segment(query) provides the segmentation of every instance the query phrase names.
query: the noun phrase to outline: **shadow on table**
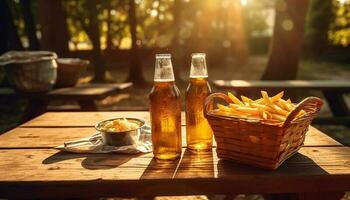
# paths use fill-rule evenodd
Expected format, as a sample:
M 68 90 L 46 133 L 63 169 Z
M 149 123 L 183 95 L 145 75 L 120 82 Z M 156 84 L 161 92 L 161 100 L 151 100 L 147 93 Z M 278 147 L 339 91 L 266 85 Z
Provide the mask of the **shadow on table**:
M 173 160 L 167 161 L 160 161 L 153 157 L 141 176 L 140 179 L 162 179 L 167 178 L 165 179 L 170 179 L 174 178 L 176 171 L 177 168 L 180 161 L 180 159 Z
M 214 172 L 213 153 L 212 151 L 204 152 L 200 154 L 193 153 L 187 149 L 186 149 L 183 154 L 181 158 L 173 161 L 160 161 L 154 158 L 150 162 L 141 177 L 141 179 L 157 179 L 162 178 L 171 179 L 178 178 L 182 179 L 195 178 L 210 178 L 214 177 Z
M 115 168 L 127 162 L 133 158 L 143 155 L 141 154 L 132 154 L 134 155 L 126 154 L 79 154 L 64 152 L 59 152 L 50 156 L 44 160 L 43 159 L 42 164 L 49 165 L 47 164 L 52 164 L 67 160 L 74 159 L 83 159 L 81 162 L 82 167 L 86 169 L 92 170 L 103 169 L 108 169 Z
M 228 181 L 231 188 L 236 188 L 232 190 L 232 194 L 241 193 L 251 193 L 252 187 L 260 193 L 263 193 L 278 189 L 282 185 L 288 185 L 291 187 L 301 187 L 305 184 L 302 180 L 308 180 L 307 176 L 314 175 L 327 175 L 328 173 L 314 162 L 312 159 L 300 153 L 297 153 L 286 161 L 276 170 L 263 169 L 247 165 L 237 163 L 225 160 L 219 160 L 217 165 L 218 173 L 218 178 L 223 178 Z M 297 194 L 263 194 L 265 199 L 290 199 Z M 301 178 L 305 175 L 305 179 Z
M 306 156 L 300 153 L 296 153 L 296 154 L 284 162 L 279 168 L 275 170 L 263 169 L 247 165 L 229 161 L 225 160 L 219 160 L 217 165 L 218 171 L 218 177 L 225 177 L 241 175 L 267 175 L 269 176 L 274 175 L 278 176 L 285 175 L 301 175 L 305 174 L 310 175 L 324 175 L 329 173 L 316 164 L 313 160 Z
M 193 152 L 188 149 L 187 148 L 184 152 L 184 153 L 175 175 L 175 178 L 213 178 L 214 176 L 214 168 L 213 153 L 212 149 L 209 151 L 204 152 L 196 153 Z

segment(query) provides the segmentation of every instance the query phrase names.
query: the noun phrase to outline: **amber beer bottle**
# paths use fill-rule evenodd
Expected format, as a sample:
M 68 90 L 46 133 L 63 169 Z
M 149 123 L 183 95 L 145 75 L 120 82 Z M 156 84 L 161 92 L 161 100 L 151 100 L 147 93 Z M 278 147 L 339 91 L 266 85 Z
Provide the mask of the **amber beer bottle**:
M 172 160 L 178 158 L 181 154 L 181 99 L 179 90 L 176 86 L 170 54 L 157 54 L 156 59 L 154 81 L 153 87 L 149 96 L 150 102 L 150 108 L 152 135 L 153 153 L 156 159 L 167 160 Z
M 212 139 L 213 135 L 212 130 L 207 120 L 204 116 L 203 108 L 205 98 L 211 93 L 211 89 L 208 81 L 208 77 L 205 57 L 205 53 L 193 53 L 192 57 L 190 73 L 190 82 L 186 91 L 186 119 L 187 147 L 191 150 L 196 152 L 199 151 L 206 151 L 212 149 Z

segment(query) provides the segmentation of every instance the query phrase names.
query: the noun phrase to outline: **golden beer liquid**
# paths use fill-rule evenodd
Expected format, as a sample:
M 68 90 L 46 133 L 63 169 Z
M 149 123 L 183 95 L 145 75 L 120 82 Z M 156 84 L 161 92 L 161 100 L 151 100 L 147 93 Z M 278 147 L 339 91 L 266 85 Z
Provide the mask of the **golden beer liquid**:
M 153 152 L 154 156 L 158 159 L 165 160 L 173 160 L 181 156 L 181 99 L 179 90 L 176 85 L 174 81 L 155 81 L 152 90 L 149 96 L 150 100 L 150 106 L 151 124 L 152 132 Z
M 187 146 L 190 150 L 195 151 L 209 151 L 212 147 L 212 143 L 213 133 L 211 128 L 207 120 L 204 116 L 203 108 L 204 106 L 204 101 L 207 96 L 211 93 L 211 89 L 207 79 L 207 77 L 190 77 L 190 82 L 188 87 L 186 91 L 186 134 Z

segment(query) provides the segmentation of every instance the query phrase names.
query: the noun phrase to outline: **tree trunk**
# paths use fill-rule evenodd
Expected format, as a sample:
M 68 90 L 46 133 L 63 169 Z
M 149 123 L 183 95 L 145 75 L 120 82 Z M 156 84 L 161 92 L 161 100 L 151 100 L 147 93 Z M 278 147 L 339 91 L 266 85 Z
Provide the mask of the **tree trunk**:
M 205 1 L 202 1 L 201 12 L 200 16 L 192 16 L 196 18 L 194 28 L 192 32 L 191 39 L 193 41 L 195 41 L 192 48 L 195 52 L 202 52 L 206 53 L 208 51 L 210 42 L 210 35 L 212 34 L 212 30 L 211 25 L 217 15 L 217 11 L 218 11 L 217 7 L 220 6 L 215 2 L 218 2 L 214 0 L 209 0 Z
M 128 13 L 129 19 L 129 24 L 132 42 L 130 54 L 130 64 L 128 78 L 127 80 L 132 82 L 137 86 L 141 86 L 145 84 L 145 82 L 142 71 L 142 68 L 139 55 L 139 50 L 137 44 L 137 37 L 136 26 L 137 26 L 136 9 L 135 0 L 130 0 L 129 3 L 129 9 Z
M 23 17 L 25 25 L 25 31 L 28 38 L 29 44 L 29 50 L 39 50 L 39 41 L 36 34 L 36 25 L 32 11 L 32 1 L 30 0 L 20 0 L 20 4 L 22 13 L 23 13 Z
M 175 78 L 177 82 L 184 82 L 181 78 L 181 69 L 184 69 L 184 63 L 183 61 L 185 56 L 184 53 L 184 49 L 181 44 L 180 46 L 179 36 L 179 32 L 181 28 L 181 14 L 182 4 L 181 0 L 176 0 L 174 1 L 173 10 L 174 19 L 173 21 L 174 33 L 175 31 L 174 36 L 172 40 L 172 54 L 174 55 L 173 59 L 174 65 L 174 70 Z
M 111 1 L 108 1 L 107 4 L 107 33 L 106 46 L 106 50 L 110 50 L 114 49 L 114 46 L 112 40 L 112 36 L 113 38 L 112 34 L 111 25 L 112 21 L 111 17 L 112 19 L 111 12 L 112 8 L 111 7 Z
M 306 12 L 307 10 L 308 0 L 301 0 L 297 1 L 293 0 L 280 0 L 276 2 L 276 15 L 275 20 L 274 31 L 270 53 L 268 63 L 262 78 L 264 80 L 291 80 L 296 79 L 298 67 L 299 56 L 301 48 L 304 30 L 305 18 Z
M 85 3 L 87 3 L 87 8 L 89 12 L 89 24 L 87 32 L 91 41 L 93 45 L 93 49 L 92 50 L 93 54 L 94 66 L 94 72 L 95 76 L 94 77 L 93 82 L 105 82 L 105 76 L 106 68 L 104 60 L 102 56 L 101 44 L 100 39 L 100 33 L 98 17 L 98 11 L 96 6 L 97 4 L 97 0 L 89 0 Z
M 69 52 L 68 45 L 69 37 L 66 20 L 66 15 L 63 8 L 61 0 L 38 0 L 38 19 L 41 26 L 41 39 L 40 43 L 41 49 L 46 50 L 53 51 L 57 53 L 61 57 L 68 56 Z
M 334 19 L 334 12 L 333 7 L 332 0 L 314 0 L 310 2 L 309 11 L 306 22 L 307 23 L 305 33 L 303 47 L 303 56 L 311 56 L 316 58 L 325 55 L 331 46 L 330 42 L 328 40 L 328 32 L 330 28 L 331 23 Z
M 231 2 L 233 6 L 229 8 L 233 11 L 228 13 L 228 17 L 231 22 L 233 21 L 234 26 L 231 28 L 232 30 L 227 29 L 230 33 L 226 34 L 230 36 L 230 41 L 232 41 L 231 47 L 236 58 L 236 64 L 239 66 L 246 64 L 248 57 L 249 52 L 248 47 L 245 31 L 242 8 L 241 4 L 239 0 L 235 0 Z
M 14 24 L 13 19 L 8 3 L 8 1 L 2 0 L 0 2 L 0 39 L 0 55 L 10 50 L 22 50 L 23 48 L 17 32 L 17 30 Z

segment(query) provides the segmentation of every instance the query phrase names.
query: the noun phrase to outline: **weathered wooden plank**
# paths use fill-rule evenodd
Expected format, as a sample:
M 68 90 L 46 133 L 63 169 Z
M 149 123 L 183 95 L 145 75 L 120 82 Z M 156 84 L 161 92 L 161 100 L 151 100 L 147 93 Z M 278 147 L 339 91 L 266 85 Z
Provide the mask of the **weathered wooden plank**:
M 38 99 L 49 98 L 50 100 L 61 99 L 77 100 L 80 99 L 85 100 L 90 99 L 88 100 L 100 99 L 110 95 L 116 94 L 118 91 L 123 90 L 132 86 L 132 83 L 128 82 L 126 83 L 102 84 L 94 83 L 96 84 L 84 84 L 73 87 L 55 89 L 47 93 L 16 93 L 16 91 L 11 88 L 4 88 L 0 89 L 0 96 L 6 98 L 23 97 L 33 99 Z
M 168 195 L 225 193 L 229 194 L 238 192 L 249 193 L 280 193 L 303 192 L 326 192 L 350 190 L 350 147 L 302 147 L 298 154 L 288 160 L 277 171 L 269 171 L 219 160 L 214 152 L 208 152 L 204 154 L 193 154 L 185 149 L 182 159 L 170 162 L 158 162 L 154 160 L 152 154 L 129 155 L 111 154 L 82 154 L 60 153 L 52 149 L 30 150 L 0 150 L 0 171 L 5 172 L 0 174 L 0 197 L 31 195 L 54 196 L 63 194 L 67 196 L 107 196 Z M 40 191 L 49 191 L 51 192 L 34 193 Z
M 88 137 L 96 133 L 95 129 L 91 127 L 86 127 L 82 128 L 76 127 L 74 128 L 70 127 L 66 128 L 64 127 L 56 128 L 58 127 L 46 128 L 23 128 L 19 127 L 0 135 L 0 149 L 4 148 L 8 149 L 13 148 L 50 148 L 55 147 L 59 145 L 62 145 L 65 141 L 69 141 L 76 140 L 83 138 Z M 186 131 L 185 127 L 182 127 L 182 138 L 183 146 L 186 146 Z
M 53 98 L 71 98 L 78 99 L 91 98 L 96 99 L 100 97 L 100 96 L 104 96 L 106 94 L 111 94 L 117 91 L 116 89 L 108 87 L 97 87 L 93 88 L 89 87 L 74 87 L 72 88 L 63 88 L 54 90 L 48 93 L 48 97 Z
M 48 148 L 57 146 L 62 144 L 66 141 L 76 140 L 81 138 L 90 136 L 96 132 L 94 128 L 90 127 L 83 127 L 85 128 L 77 127 L 55 127 L 47 128 L 23 127 L 19 127 L 0 135 L 0 148 Z M 305 141 L 305 146 L 343 146 L 333 139 L 329 137 L 320 131 L 313 127 L 310 128 Z M 182 130 L 182 138 L 183 146 L 186 147 L 186 129 L 183 125 Z M 214 146 L 216 146 L 215 139 L 214 141 Z
M 47 98 L 54 100 L 57 98 L 64 99 L 70 99 L 74 98 L 76 100 L 92 100 L 101 99 L 111 95 L 116 94 L 121 90 L 125 89 L 132 86 L 132 83 L 118 83 L 114 84 L 87 84 L 79 85 L 75 87 L 63 88 L 53 90 L 47 93 Z
M 90 136 L 95 133 L 97 133 L 95 129 L 91 127 L 87 128 L 23 128 L 19 127 L 9 131 L 1 135 L 0 136 L 0 148 L 49 148 L 57 146 L 62 144 L 66 141 L 76 140 L 79 139 Z
M 310 126 L 305 139 L 304 145 L 307 146 L 341 146 L 343 145 L 332 138 L 328 136 L 324 133 L 317 129 L 311 126 Z
M 93 126 L 100 121 L 112 118 L 125 117 L 134 117 L 144 119 L 149 125 L 150 119 L 149 112 L 135 111 L 131 112 L 121 111 L 116 111 L 112 112 L 48 112 L 21 125 L 21 127 L 69 127 L 89 127 Z M 182 125 L 185 125 L 185 115 L 183 111 L 182 116 Z
M 315 80 L 290 80 L 280 81 L 282 80 L 274 81 L 257 81 L 251 80 L 253 81 L 247 80 L 216 80 L 213 82 L 215 86 L 223 88 L 231 88 L 240 90 L 241 89 L 313 89 L 339 91 L 350 91 L 350 81 L 328 80 L 323 80 L 319 81 Z

